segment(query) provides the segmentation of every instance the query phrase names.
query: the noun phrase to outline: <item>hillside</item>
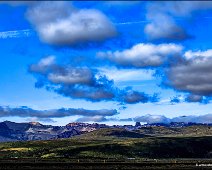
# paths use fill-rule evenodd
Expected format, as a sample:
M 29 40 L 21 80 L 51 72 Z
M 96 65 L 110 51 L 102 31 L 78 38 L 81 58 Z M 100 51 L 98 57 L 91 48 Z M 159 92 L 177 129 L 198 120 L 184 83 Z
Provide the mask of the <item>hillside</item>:
M 186 137 L 203 136 L 212 136 L 212 128 L 211 126 L 203 125 L 192 125 L 194 126 L 177 127 L 173 127 L 159 126 L 143 127 L 135 131 L 138 133 L 140 133 L 153 136 L 179 136 L 183 137 L 188 136 Z
M 109 137 L 126 138 L 142 138 L 146 136 L 142 134 L 137 132 L 129 131 L 126 130 L 121 128 L 104 128 L 102 129 L 96 130 L 89 133 L 83 134 L 77 137 L 79 138 L 88 139 L 92 139 L 105 138 Z
M 0 159 L 13 158 L 33 158 L 44 159 L 48 158 L 53 159 L 98 159 L 124 159 L 133 158 L 137 159 L 144 158 L 212 158 L 212 136 L 192 137 L 148 137 L 136 138 L 137 133 L 129 133 L 125 131 L 114 129 L 101 129 L 94 132 L 91 132 L 83 135 L 77 136 L 67 139 L 59 139 L 42 141 L 10 142 L 0 144 Z

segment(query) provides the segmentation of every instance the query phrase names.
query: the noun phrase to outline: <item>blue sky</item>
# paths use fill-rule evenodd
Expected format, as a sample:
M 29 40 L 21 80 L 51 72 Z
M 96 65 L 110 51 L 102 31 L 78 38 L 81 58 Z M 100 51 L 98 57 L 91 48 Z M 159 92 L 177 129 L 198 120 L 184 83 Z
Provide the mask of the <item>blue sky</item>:
M 211 105 L 212 87 L 212 49 L 211 45 L 212 31 L 212 3 L 196 1 L 170 2 L 119 2 L 111 1 L 91 2 L 78 2 L 62 1 L 58 2 L 14 1 L 14 2 L 0 2 L 0 60 L 0 75 L 1 79 L 0 88 L 0 116 L 2 121 L 9 120 L 18 122 L 31 121 L 40 121 L 46 124 L 64 125 L 72 121 L 95 122 L 110 124 L 132 124 L 136 121 L 147 122 L 188 121 L 212 123 Z

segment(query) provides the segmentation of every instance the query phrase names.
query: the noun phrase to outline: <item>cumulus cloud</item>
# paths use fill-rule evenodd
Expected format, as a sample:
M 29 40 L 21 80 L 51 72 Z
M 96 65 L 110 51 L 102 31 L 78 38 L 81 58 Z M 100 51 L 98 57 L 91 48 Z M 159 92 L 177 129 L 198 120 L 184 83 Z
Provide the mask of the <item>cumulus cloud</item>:
M 141 44 L 134 45 L 132 48 L 121 51 L 117 51 L 113 52 L 110 51 L 106 52 L 99 52 L 98 51 L 97 56 L 101 58 L 105 58 L 117 64 L 118 65 L 125 67 L 134 67 L 138 68 L 147 67 L 153 67 L 160 66 L 165 63 L 167 62 L 170 57 L 176 57 L 180 55 L 182 50 L 182 46 L 170 43 L 171 44 L 161 44 L 157 45 L 151 44 L 147 44 L 139 43 Z
M 138 92 L 131 89 L 132 88 L 120 89 L 115 86 L 113 80 L 109 80 L 105 75 L 103 75 L 97 70 L 85 67 L 71 67 L 64 65 L 60 65 L 56 64 L 54 56 L 50 56 L 40 60 L 37 64 L 33 64 L 29 67 L 29 71 L 35 75 L 37 79 L 35 86 L 39 88 L 44 87 L 49 90 L 56 92 L 64 96 L 79 99 L 83 99 L 94 102 L 101 101 L 115 101 L 120 102 L 123 104 L 129 103 L 127 104 L 153 102 L 157 100 L 157 95 L 150 96 L 142 92 Z
M 202 10 L 212 9 L 212 2 L 200 1 L 191 2 L 187 1 L 183 1 L 177 2 L 178 1 L 175 1 L 171 2 L 158 2 L 150 3 L 147 7 L 147 12 L 146 17 L 149 22 L 145 27 L 145 34 L 146 32 L 148 38 L 152 40 L 162 39 L 171 40 L 184 40 L 192 37 L 187 33 L 183 27 L 179 26 L 175 19 L 175 17 L 180 17 L 184 19 L 187 17 L 191 17 L 194 12 Z
M 63 84 L 76 84 L 74 83 L 81 84 L 91 84 L 94 78 L 94 76 L 91 71 L 87 68 L 82 68 L 64 67 L 60 66 L 55 63 L 55 57 L 53 56 L 49 56 L 45 58 L 43 58 L 36 64 L 32 64 L 30 67 L 30 71 L 33 72 L 41 74 L 47 76 L 48 80 L 56 84 L 62 83 Z
M 105 76 L 98 76 L 95 70 L 92 70 L 88 68 L 71 67 L 65 66 L 61 66 L 55 63 L 54 58 L 51 56 L 42 59 L 36 64 L 32 64 L 29 69 L 30 72 L 36 74 L 38 77 L 38 82 L 36 83 L 36 87 L 41 87 L 45 86 L 47 89 L 52 90 L 58 93 L 69 97 L 89 100 L 94 101 L 107 100 L 111 100 L 114 96 L 112 88 L 113 88 L 113 81 L 108 80 Z
M 35 5 L 28 9 L 27 16 L 29 20 L 35 27 L 41 40 L 47 43 L 55 45 L 71 45 L 79 43 L 83 43 L 93 41 L 101 41 L 112 37 L 116 35 L 116 30 L 112 23 L 104 14 L 97 10 L 91 9 L 77 9 L 72 6 L 69 2 L 42 2 Z
M 70 116 L 77 116 L 75 115 L 82 116 L 86 116 L 90 117 L 95 116 L 112 116 L 118 114 L 117 110 L 110 110 L 106 109 L 96 110 L 88 110 L 80 108 L 79 109 L 69 108 L 54 109 L 48 110 L 36 110 L 29 108 L 25 106 L 14 108 L 8 107 L 4 107 L 0 106 L 0 117 L 8 117 L 13 116 L 24 117 L 43 118 L 60 118 Z
M 163 14 L 152 14 L 152 13 L 148 15 L 147 19 L 150 20 L 150 23 L 145 26 L 145 30 L 144 30 L 150 40 L 159 39 L 164 39 L 173 40 L 171 39 L 178 40 L 182 40 L 186 39 L 190 37 L 191 36 L 187 34 L 184 29 L 183 29 L 176 24 L 173 18 L 167 15 Z
M 152 115 L 148 114 L 148 115 L 141 116 L 139 117 L 135 117 L 133 120 L 136 122 L 145 122 L 150 124 L 153 123 L 163 123 L 168 124 L 172 122 L 179 122 L 190 123 L 188 122 L 197 123 L 212 123 L 212 114 L 209 114 L 197 116 L 189 115 L 191 116 L 182 116 L 171 118 L 167 118 L 166 116 L 162 115 Z
M 166 70 L 167 78 L 167 79 L 164 83 L 169 86 L 179 91 L 187 92 L 191 94 L 192 95 L 188 97 L 188 100 L 193 101 L 201 101 L 203 96 L 210 97 L 212 94 L 212 50 L 208 50 L 206 51 L 199 51 L 195 52 L 189 51 L 185 53 L 184 57 L 184 61 L 177 63 Z

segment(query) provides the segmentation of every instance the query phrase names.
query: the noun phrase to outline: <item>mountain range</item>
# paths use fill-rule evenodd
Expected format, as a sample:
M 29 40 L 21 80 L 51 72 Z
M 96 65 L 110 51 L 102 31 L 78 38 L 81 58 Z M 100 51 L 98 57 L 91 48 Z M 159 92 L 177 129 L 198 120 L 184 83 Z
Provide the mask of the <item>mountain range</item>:
M 70 123 L 65 126 L 60 126 L 44 125 L 38 122 L 18 123 L 13 122 L 9 121 L 5 121 L 0 123 L 0 142 L 15 141 L 39 140 L 46 140 L 62 138 L 69 138 L 73 136 L 78 135 L 98 129 L 103 127 L 107 127 L 106 125 L 100 124 L 74 123 Z
M 142 125 L 138 122 L 136 122 L 135 126 L 131 125 L 125 125 L 121 126 L 119 125 L 107 126 L 109 125 L 95 123 L 91 124 L 87 123 L 73 122 L 68 124 L 64 126 L 60 126 L 44 125 L 38 122 L 17 123 L 9 121 L 0 122 L 0 142 L 17 141 L 45 140 L 50 140 L 64 138 L 70 138 L 74 136 L 79 135 L 86 134 L 93 131 L 99 133 L 99 129 L 109 129 L 110 134 L 106 133 L 103 135 L 114 135 L 120 137 L 127 137 L 132 136 L 130 137 L 140 138 L 144 136 L 144 135 L 153 136 L 181 135 L 188 136 L 192 134 L 194 136 L 201 134 L 212 135 L 211 125 L 191 123 L 175 122 L 168 124 L 162 124 L 158 123 L 154 124 L 148 124 Z

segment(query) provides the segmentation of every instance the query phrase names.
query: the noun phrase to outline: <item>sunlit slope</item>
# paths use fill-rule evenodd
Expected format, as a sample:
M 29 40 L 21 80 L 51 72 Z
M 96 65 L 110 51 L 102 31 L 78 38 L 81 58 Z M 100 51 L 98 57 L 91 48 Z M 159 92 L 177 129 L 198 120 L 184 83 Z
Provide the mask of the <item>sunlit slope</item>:
M 143 134 L 139 132 L 130 131 L 124 130 L 126 129 L 116 128 L 104 128 L 102 129 L 96 130 L 89 133 L 83 134 L 79 136 L 75 136 L 75 138 L 88 139 L 98 139 L 115 138 L 142 138 L 146 136 L 146 135 Z
M 203 125 L 193 125 L 195 126 L 179 127 L 172 127 L 158 126 L 144 127 L 137 130 L 136 131 L 136 132 L 141 133 L 146 135 L 157 136 L 178 136 L 185 137 L 204 136 L 212 136 L 212 128 L 211 126 Z

